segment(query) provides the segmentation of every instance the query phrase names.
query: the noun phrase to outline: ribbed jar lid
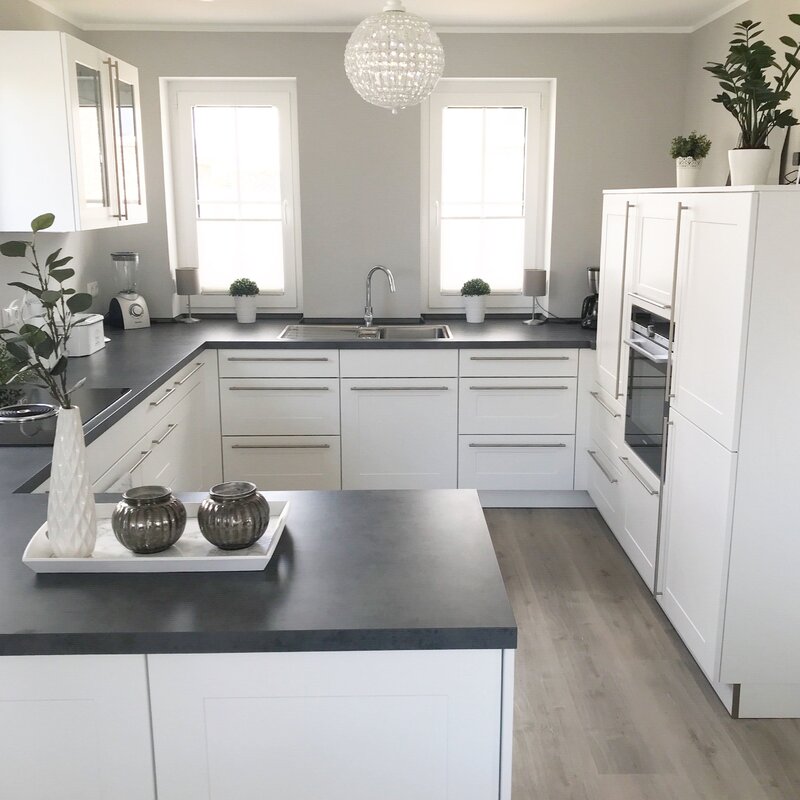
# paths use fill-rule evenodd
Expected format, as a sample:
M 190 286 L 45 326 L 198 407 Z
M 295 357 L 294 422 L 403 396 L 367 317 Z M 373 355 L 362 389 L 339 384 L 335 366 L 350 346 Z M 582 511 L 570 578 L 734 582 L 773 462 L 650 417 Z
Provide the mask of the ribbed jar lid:
M 155 504 L 167 501 L 172 495 L 172 490 L 167 487 L 156 485 L 148 485 L 131 488 L 123 494 L 123 499 L 131 505 L 140 506 Z
M 242 499 L 252 496 L 256 493 L 257 487 L 254 483 L 245 481 L 232 481 L 225 482 L 212 486 L 210 490 L 211 499 L 223 501 Z

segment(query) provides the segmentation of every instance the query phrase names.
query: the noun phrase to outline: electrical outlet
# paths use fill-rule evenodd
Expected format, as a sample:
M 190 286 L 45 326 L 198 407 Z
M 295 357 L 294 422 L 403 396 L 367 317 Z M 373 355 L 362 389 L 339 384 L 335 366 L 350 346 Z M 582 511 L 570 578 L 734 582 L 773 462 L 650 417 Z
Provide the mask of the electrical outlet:
M 86 287 L 87 293 L 91 296 L 95 298 L 99 295 L 99 283 L 96 281 L 92 281 L 87 283 Z

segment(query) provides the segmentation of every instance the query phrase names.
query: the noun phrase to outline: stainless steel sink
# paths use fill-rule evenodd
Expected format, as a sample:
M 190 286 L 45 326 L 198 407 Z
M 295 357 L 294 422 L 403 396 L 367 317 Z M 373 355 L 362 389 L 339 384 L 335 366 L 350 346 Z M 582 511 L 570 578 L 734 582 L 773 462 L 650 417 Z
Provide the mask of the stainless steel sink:
M 285 340 L 312 341 L 425 341 L 451 339 L 452 335 L 447 325 L 412 324 L 400 325 L 380 325 L 368 326 L 325 324 L 296 324 L 287 326 L 277 338 Z

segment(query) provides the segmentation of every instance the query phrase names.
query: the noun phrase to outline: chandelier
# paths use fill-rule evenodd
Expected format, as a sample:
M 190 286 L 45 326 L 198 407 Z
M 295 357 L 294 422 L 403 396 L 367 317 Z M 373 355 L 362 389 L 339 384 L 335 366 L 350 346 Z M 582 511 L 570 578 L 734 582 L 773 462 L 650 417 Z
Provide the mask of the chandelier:
M 358 25 L 348 41 L 345 52 L 345 71 L 356 92 L 366 101 L 377 106 L 390 109 L 394 115 L 402 108 L 419 104 L 430 95 L 443 73 L 444 65 L 444 52 L 439 38 L 426 21 L 415 15 L 406 12 L 400 0 L 388 0 L 381 13 L 368 17 Z

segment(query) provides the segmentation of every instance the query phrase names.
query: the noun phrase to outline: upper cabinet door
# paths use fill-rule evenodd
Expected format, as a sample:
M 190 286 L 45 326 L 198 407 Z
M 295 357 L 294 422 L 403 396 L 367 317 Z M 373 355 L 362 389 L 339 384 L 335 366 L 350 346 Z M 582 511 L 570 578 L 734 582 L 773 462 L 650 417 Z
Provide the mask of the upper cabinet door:
M 623 373 L 625 368 L 621 342 L 624 331 L 623 309 L 625 305 L 625 285 L 631 260 L 633 233 L 636 220 L 636 196 L 609 194 L 604 199 L 600 272 L 600 293 L 598 311 L 597 344 L 597 380 L 601 387 L 617 402 L 623 396 Z
M 687 209 L 684 213 L 675 315 L 675 361 L 672 388 L 674 408 L 729 450 L 737 450 L 746 339 L 748 324 L 757 195 L 753 193 L 716 194 L 698 193 L 686 198 Z

